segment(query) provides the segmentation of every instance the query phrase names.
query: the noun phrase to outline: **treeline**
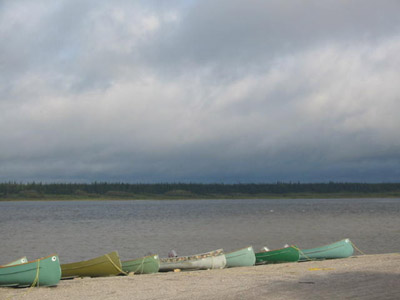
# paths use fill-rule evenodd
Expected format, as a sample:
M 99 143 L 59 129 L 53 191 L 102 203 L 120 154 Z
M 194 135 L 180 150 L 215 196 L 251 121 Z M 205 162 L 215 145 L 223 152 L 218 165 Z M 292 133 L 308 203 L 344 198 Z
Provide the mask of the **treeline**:
M 326 183 L 296 183 L 242 184 L 210 184 L 188 183 L 172 183 L 138 184 L 118 183 L 96 182 L 88 184 L 72 183 L 24 183 L 9 182 L 5 183 L 0 183 L 0 199 L 9 199 L 66 198 L 70 199 L 77 198 L 130 198 L 134 199 L 161 198 L 220 198 L 263 197 L 307 196 L 315 195 L 320 196 L 328 195 L 335 196 L 371 196 L 375 195 L 392 196 L 400 196 L 400 183 L 338 183 L 334 182 Z

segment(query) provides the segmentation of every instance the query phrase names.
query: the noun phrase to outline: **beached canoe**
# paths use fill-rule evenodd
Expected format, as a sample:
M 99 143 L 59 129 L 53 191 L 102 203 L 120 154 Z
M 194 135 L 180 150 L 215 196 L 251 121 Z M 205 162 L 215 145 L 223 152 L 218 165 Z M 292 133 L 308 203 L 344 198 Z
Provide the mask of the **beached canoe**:
M 158 255 L 151 255 L 145 257 L 127 261 L 122 261 L 122 268 L 124 272 L 128 273 L 132 272 L 135 274 L 144 274 L 157 273 L 159 269 L 160 265 L 160 260 Z
M 4 266 L 0 266 L 0 286 L 15 287 L 42 286 L 53 286 L 57 285 L 61 277 L 61 272 L 59 259 L 57 255 L 54 254 L 49 256 L 35 260 L 19 264 Z
M 185 270 L 194 270 L 217 269 L 221 269 L 225 267 L 226 263 L 226 259 L 222 249 L 217 250 L 201 254 L 190 256 L 181 257 L 165 258 L 160 258 L 160 266 L 159 271 L 172 271 L 176 269 Z
M 298 261 L 300 256 L 299 251 L 296 247 L 292 246 L 280 249 L 261 252 L 255 254 L 256 258 L 256 265 L 261 264 L 277 263 L 290 262 L 296 262 Z
M 300 261 L 313 260 L 327 259 L 346 258 L 352 256 L 354 251 L 352 243 L 349 239 L 343 239 L 343 240 L 327 245 L 315 248 L 309 249 L 300 249 Z
M 89 260 L 71 263 L 61 265 L 62 275 L 62 279 L 73 277 L 102 277 L 116 275 L 123 273 L 121 263 L 117 252 L 115 251 L 108 254 L 95 258 Z
M 25 256 L 23 257 L 22 257 L 16 260 L 6 264 L 2 265 L 3 266 L 11 266 L 24 263 L 27 263 L 28 261 L 26 256 Z
M 225 253 L 226 261 L 226 267 L 236 267 L 249 266 L 253 266 L 255 263 L 256 259 L 254 251 L 252 246 L 248 247 L 227 253 Z

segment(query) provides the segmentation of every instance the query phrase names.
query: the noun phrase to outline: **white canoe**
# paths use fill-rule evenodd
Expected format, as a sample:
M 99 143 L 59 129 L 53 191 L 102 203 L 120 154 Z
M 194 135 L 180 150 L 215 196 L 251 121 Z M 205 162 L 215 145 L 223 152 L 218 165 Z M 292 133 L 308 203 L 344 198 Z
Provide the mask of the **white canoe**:
M 226 259 L 222 249 L 217 250 L 201 254 L 191 256 L 187 256 L 170 258 L 160 258 L 160 272 L 167 271 L 172 271 L 176 269 L 185 270 L 198 270 L 217 269 L 221 269 L 225 267 L 226 263 Z

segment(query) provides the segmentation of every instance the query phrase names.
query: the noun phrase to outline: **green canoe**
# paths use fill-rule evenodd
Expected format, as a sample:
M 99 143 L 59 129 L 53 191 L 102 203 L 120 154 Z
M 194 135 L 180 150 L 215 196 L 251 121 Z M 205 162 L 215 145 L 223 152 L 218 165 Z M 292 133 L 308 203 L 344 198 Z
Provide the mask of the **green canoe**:
M 299 251 L 296 247 L 292 246 L 284 248 L 275 250 L 260 252 L 255 254 L 256 258 L 256 265 L 261 264 L 275 263 L 292 262 L 296 262 L 298 261 L 300 256 Z
M 127 261 L 123 261 L 122 263 L 122 267 L 123 271 L 128 273 L 132 272 L 135 274 L 144 274 L 157 273 L 159 270 L 160 265 L 160 261 L 158 255 L 151 255 L 145 257 Z
M 57 285 L 61 277 L 61 270 L 58 256 L 54 254 L 49 256 L 32 261 L 14 265 L 4 266 L 0 266 L 0 286 L 15 287 L 42 286 L 53 286 Z
M 16 260 L 11 262 L 4 265 L 1 266 L 11 266 L 24 263 L 27 263 L 28 261 L 26 256 L 22 257 Z
M 120 260 L 117 252 L 115 251 L 108 254 L 95 258 L 89 260 L 72 263 L 64 264 L 61 265 L 62 275 L 62 279 L 74 277 L 101 277 L 108 276 L 117 275 L 123 272 Z
M 252 246 L 248 247 L 227 253 L 225 253 L 226 261 L 226 267 L 236 267 L 249 266 L 253 266 L 255 263 L 256 259 L 254 251 Z
M 327 259 L 346 258 L 352 256 L 354 251 L 352 243 L 349 239 L 343 239 L 343 240 L 327 245 L 315 248 L 309 249 L 300 249 L 300 261 L 313 260 Z

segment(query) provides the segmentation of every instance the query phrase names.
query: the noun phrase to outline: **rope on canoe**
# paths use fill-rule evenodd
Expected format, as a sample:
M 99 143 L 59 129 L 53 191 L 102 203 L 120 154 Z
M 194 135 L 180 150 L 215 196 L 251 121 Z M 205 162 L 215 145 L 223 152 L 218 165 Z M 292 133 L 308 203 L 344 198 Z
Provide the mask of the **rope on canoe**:
M 135 273 L 139 271 L 141 268 L 141 271 L 139 272 L 143 273 L 144 269 L 144 262 L 146 257 L 143 257 L 142 261 L 139 266 L 138 266 L 136 270 L 133 271 L 133 273 Z
M 38 287 L 39 285 L 39 275 L 40 263 L 40 259 L 38 259 L 37 262 L 37 267 L 36 276 L 34 282 L 33 282 L 31 287 L 34 287 L 36 284 L 36 282 Z
M 107 258 L 119 272 L 125 275 L 128 275 L 128 273 L 124 271 L 112 261 L 112 260 L 109 256 L 108 254 L 105 255 Z
M 32 284 L 24 294 L 22 294 L 22 297 L 26 296 L 32 289 L 37 284 L 38 287 L 39 285 L 39 279 L 40 259 L 37 259 L 37 263 L 36 272 L 35 278 Z M 6 300 L 11 300 L 13 296 L 8 297 L 10 298 L 6 298 Z
M 307 259 L 311 261 L 312 260 L 314 260 L 308 256 L 299 248 L 293 245 L 292 247 L 300 252 L 301 256 L 302 255 Z
M 367 254 L 362 251 L 350 240 L 350 242 L 355 249 L 360 253 L 364 255 L 365 255 Z

